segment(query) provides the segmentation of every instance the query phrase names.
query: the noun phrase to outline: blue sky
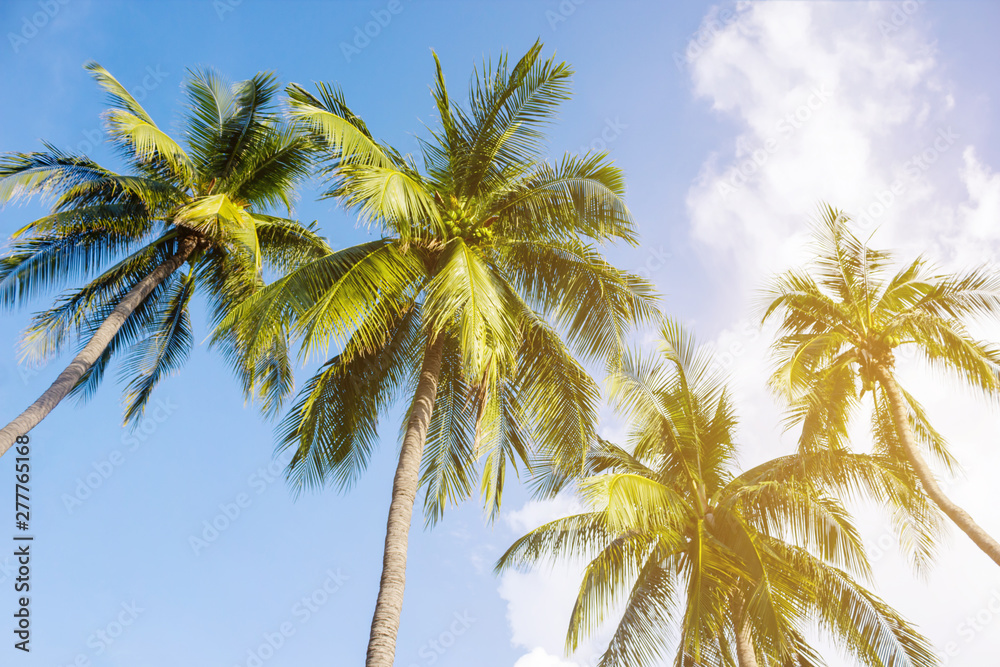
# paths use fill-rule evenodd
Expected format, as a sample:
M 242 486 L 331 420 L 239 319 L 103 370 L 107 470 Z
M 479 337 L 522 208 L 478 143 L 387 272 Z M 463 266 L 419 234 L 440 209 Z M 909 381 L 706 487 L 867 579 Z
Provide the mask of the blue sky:
M 647 273 L 665 294 L 664 307 L 722 352 L 741 399 L 747 463 L 787 452 L 791 440 L 780 433 L 778 409 L 763 391 L 767 336 L 749 325 L 752 297 L 766 275 L 800 259 L 806 222 L 820 200 L 864 212 L 899 178 L 904 194 L 871 219 L 881 240 L 908 253 L 927 251 L 948 267 L 993 260 L 1000 245 L 1000 149 L 995 31 L 1000 25 L 1000 5 L 988 2 L 818 3 L 507 2 L 267 2 L 263 0 L 139 3 L 38 0 L 0 3 L 1 151 L 34 151 L 40 139 L 115 164 L 98 137 L 104 99 L 81 65 L 95 59 L 134 91 L 161 126 L 177 126 L 185 69 L 212 66 L 234 80 L 273 69 L 284 82 L 336 81 L 376 135 L 405 151 L 416 151 L 415 135 L 433 121 L 431 48 L 439 54 L 454 95 L 465 91 L 473 65 L 504 50 L 520 56 L 536 38 L 575 68 L 574 93 L 551 132 L 551 155 L 605 147 L 627 174 L 629 202 L 642 234 L 642 246 L 608 251 L 620 266 Z M 2 664 L 50 665 L 249 665 L 268 634 L 279 647 L 261 663 L 269 666 L 362 663 L 378 580 L 399 420 L 398 409 L 383 423 L 383 447 L 353 491 L 306 495 L 294 502 L 280 478 L 268 482 L 273 450 L 272 428 L 245 405 L 225 366 L 202 344 L 181 373 L 156 390 L 160 407 L 134 437 L 121 429 L 120 387 L 109 381 L 87 406 L 63 405 L 33 432 L 34 632 L 30 657 L 1 644 Z M 494 578 L 491 563 L 525 528 L 573 507 L 572 497 L 539 504 L 512 487 L 502 519 L 487 527 L 475 502 L 454 510 L 431 532 L 415 516 L 397 666 L 482 664 L 524 667 L 589 664 L 596 642 L 567 663 L 559 656 L 575 574 L 572 568 Z M 885 521 L 871 508 L 861 508 L 874 550 L 880 593 L 919 623 L 954 665 L 982 665 L 1000 649 L 1000 615 L 988 610 L 1000 578 L 956 533 L 925 581 L 913 578 L 885 537 Z M 986 438 L 998 428 L 996 414 L 914 371 L 914 384 L 941 422 L 968 474 L 951 487 L 989 530 L 1000 531 L 988 473 L 1000 459 Z M 35 370 L 18 363 L 18 338 L 30 314 L 21 310 L 0 319 L 0 417 L 11 418 L 48 386 L 65 358 Z M 354 244 L 369 233 L 307 187 L 295 211 L 302 220 L 317 220 L 335 247 Z M 957 138 L 910 178 L 904 166 L 948 129 Z M 0 210 L 3 237 L 43 212 L 37 203 Z M 0 610 L 13 609 L 14 594 L 0 555 Z M 355 36 L 379 16 L 385 24 L 366 44 Z M 0 459 L 0 484 L 13 484 L 12 457 Z M 608 412 L 602 430 L 613 437 L 622 427 Z M 82 481 L 90 495 L 70 505 Z M 205 315 L 199 308 L 196 324 L 205 338 Z M 962 624 L 980 614 L 981 631 Z M 213 521 L 224 530 L 204 533 Z

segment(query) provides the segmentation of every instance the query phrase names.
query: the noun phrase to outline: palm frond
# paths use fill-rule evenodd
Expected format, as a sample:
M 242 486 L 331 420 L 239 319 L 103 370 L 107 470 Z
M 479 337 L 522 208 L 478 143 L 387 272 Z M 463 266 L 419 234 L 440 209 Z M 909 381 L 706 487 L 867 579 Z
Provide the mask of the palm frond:
M 633 218 L 624 201 L 624 174 L 602 154 L 581 157 L 566 154 L 555 165 L 539 163 L 525 173 L 514 171 L 508 179 L 492 188 L 487 215 L 497 215 L 497 228 L 513 239 L 564 240 L 584 236 L 601 243 L 620 239 L 633 245 L 638 241 Z
M 514 287 L 537 312 L 551 318 L 575 351 L 584 358 L 617 363 L 625 348 L 629 330 L 633 324 L 649 322 L 657 317 L 656 293 L 651 283 L 612 266 L 593 248 L 578 241 L 549 242 L 512 240 L 505 243 L 498 249 L 495 263 Z
M 135 425 L 142 414 L 153 390 L 163 378 L 179 369 L 189 355 L 194 341 L 189 312 L 189 306 L 195 286 L 193 269 L 184 276 L 177 274 L 165 291 L 163 307 L 152 324 L 152 334 L 132 346 L 121 368 L 122 377 L 131 378 L 125 390 L 125 423 Z
M 470 496 L 473 489 L 475 466 L 478 458 L 475 444 L 477 427 L 475 398 L 474 391 L 464 373 L 461 350 L 455 337 L 447 337 L 444 344 L 441 374 L 431 420 L 429 424 L 421 467 L 420 485 L 424 490 L 425 526 L 431 526 L 440 521 L 448 504 L 456 505 Z
M 318 489 L 330 482 L 341 488 L 349 488 L 365 468 L 378 441 L 376 426 L 378 418 L 395 397 L 395 393 L 415 370 L 418 360 L 414 359 L 414 349 L 420 349 L 420 313 L 414 308 L 398 317 L 377 346 L 372 346 L 370 341 L 351 340 L 343 352 L 330 360 L 303 386 L 296 401 L 278 428 L 279 449 L 293 448 L 294 454 L 288 465 L 288 477 L 295 490 Z
M 518 301 L 507 283 L 491 269 L 478 250 L 456 238 L 442 257 L 435 275 L 427 285 L 424 306 L 426 328 L 434 334 L 442 331 L 454 321 L 458 322 L 460 345 L 465 355 L 465 361 L 469 374 L 481 375 L 496 353 L 509 357 L 514 353 L 509 349 L 512 342 L 517 340 L 517 321 L 511 314 L 518 312 Z
M 551 498 L 582 472 L 590 445 L 596 436 L 599 391 L 595 382 L 572 356 L 553 329 L 537 318 L 526 317 L 523 322 L 522 342 L 517 357 L 516 387 L 521 408 L 532 445 L 532 487 L 537 495 Z

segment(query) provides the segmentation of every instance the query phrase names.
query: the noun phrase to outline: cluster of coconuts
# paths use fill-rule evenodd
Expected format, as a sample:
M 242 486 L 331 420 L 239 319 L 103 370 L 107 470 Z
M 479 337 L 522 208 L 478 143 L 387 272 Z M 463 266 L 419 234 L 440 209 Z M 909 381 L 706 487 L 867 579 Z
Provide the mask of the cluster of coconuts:
M 892 335 L 887 335 L 883 333 L 876 338 L 872 351 L 878 354 L 883 354 L 887 352 L 891 352 L 893 349 L 901 344 L 901 340 L 898 336 Z
M 901 343 L 901 339 L 896 336 L 888 336 L 884 338 L 884 342 L 888 347 L 893 348 L 898 347 Z
M 463 206 L 454 195 L 450 195 L 450 206 L 444 207 L 443 222 L 449 238 L 456 238 L 460 237 L 468 241 L 478 243 L 489 242 L 493 237 L 493 232 L 490 227 L 495 219 L 495 215 L 478 224 L 468 215 Z M 443 202 L 438 194 L 437 199 L 443 206 Z
M 894 348 L 900 345 L 902 341 L 898 336 L 881 334 L 876 340 L 872 351 L 875 356 L 891 355 Z M 874 374 L 874 370 L 865 363 L 862 367 L 861 380 L 862 378 L 862 393 L 869 391 L 873 391 L 874 387 L 877 382 Z

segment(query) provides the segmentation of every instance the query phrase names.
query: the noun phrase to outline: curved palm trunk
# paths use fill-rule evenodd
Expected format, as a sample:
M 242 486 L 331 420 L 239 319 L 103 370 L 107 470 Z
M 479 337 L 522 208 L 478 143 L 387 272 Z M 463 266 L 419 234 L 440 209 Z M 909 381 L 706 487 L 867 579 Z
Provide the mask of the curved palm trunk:
M 898 435 L 907 459 L 928 495 L 943 512 L 964 532 L 970 537 L 975 544 L 995 562 L 1000 566 L 1000 544 L 976 523 L 968 513 L 946 496 L 937 483 L 931 470 L 920 454 L 913 436 L 909 421 L 907 406 L 898 385 L 885 367 L 878 367 L 877 372 L 880 383 L 883 387 L 889 400 L 893 418 Z
M 130 290 L 96 331 L 84 348 L 60 374 L 48 389 L 29 407 L 0 431 L 0 457 L 10 448 L 18 436 L 25 435 L 54 409 L 70 392 L 84 374 L 97 360 L 134 310 L 154 289 L 182 265 L 194 251 L 198 241 L 192 238 L 181 239 L 177 252 L 153 270 Z
M 737 618 L 736 637 L 736 648 L 738 663 L 739 667 L 758 667 L 755 651 L 753 647 L 749 626 L 742 617 L 742 610 Z
M 444 336 L 440 336 L 427 347 L 401 449 L 399 461 L 393 483 L 383 558 L 383 567 L 367 653 L 366 667 L 392 667 L 404 593 L 409 529 L 418 486 L 421 457 L 435 401 L 442 362 Z

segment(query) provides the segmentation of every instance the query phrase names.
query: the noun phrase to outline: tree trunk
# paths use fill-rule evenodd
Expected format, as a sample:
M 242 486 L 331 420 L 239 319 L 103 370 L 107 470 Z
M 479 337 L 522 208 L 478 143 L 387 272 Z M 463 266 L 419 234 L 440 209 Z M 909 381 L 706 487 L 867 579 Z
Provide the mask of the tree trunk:
M 29 407 L 0 431 L 0 457 L 10 448 L 18 436 L 25 435 L 54 409 L 70 392 L 89 368 L 96 362 L 127 319 L 149 294 L 187 260 L 195 249 L 197 242 L 193 237 L 180 240 L 177 252 L 153 270 L 129 291 L 95 332 L 87 344 L 41 396 Z
M 748 623 L 746 622 L 741 608 L 740 612 L 736 617 L 736 648 L 738 663 L 739 667 L 758 667 L 756 656 Z
M 876 372 L 889 400 L 894 422 L 899 439 L 907 459 L 928 495 L 935 503 L 952 521 L 956 525 L 971 538 L 974 543 L 996 563 L 1000 566 L 1000 544 L 978 525 L 967 512 L 948 498 L 938 485 L 930 468 L 921 456 L 911 430 L 907 406 L 900 389 L 888 369 L 879 366 Z
M 366 667 L 392 667 L 404 593 L 409 529 L 418 486 L 421 458 L 435 401 L 442 362 L 443 336 L 439 337 L 427 347 L 402 445 L 399 460 L 393 483 L 383 558 L 383 567 L 367 653 Z

